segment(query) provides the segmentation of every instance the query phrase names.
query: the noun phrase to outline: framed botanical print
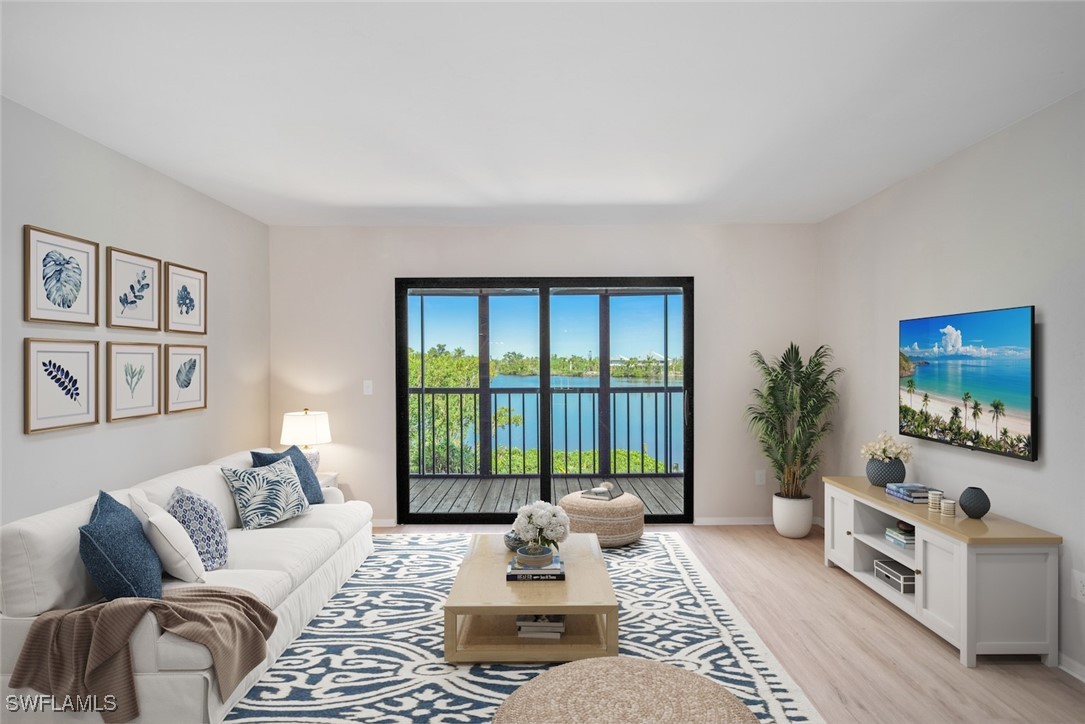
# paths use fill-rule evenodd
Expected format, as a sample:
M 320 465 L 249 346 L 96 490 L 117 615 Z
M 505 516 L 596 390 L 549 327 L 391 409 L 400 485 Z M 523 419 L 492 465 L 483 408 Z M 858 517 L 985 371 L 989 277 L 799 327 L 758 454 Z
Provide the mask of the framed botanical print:
M 98 341 L 57 340 L 25 338 L 24 343 L 24 432 L 28 434 L 64 428 L 95 424 L 99 423 L 98 404 Z
M 165 348 L 163 368 L 166 414 L 190 410 L 207 408 L 207 346 L 172 345 L 166 344 Z
M 159 382 L 161 372 L 160 345 L 156 343 L 122 343 L 108 342 L 107 347 L 107 422 L 156 415 L 161 414 L 161 386 Z
M 166 277 L 164 305 L 165 315 L 165 328 L 167 332 L 180 332 L 196 334 L 206 334 L 207 322 L 206 310 L 207 292 L 207 272 L 166 261 L 165 272 Z
M 107 250 L 107 295 L 108 305 L 107 326 L 154 330 L 161 329 L 160 310 L 162 295 L 160 290 L 161 260 L 109 246 Z
M 95 242 L 29 225 L 24 227 L 24 320 L 98 326 L 98 269 L 99 245 Z

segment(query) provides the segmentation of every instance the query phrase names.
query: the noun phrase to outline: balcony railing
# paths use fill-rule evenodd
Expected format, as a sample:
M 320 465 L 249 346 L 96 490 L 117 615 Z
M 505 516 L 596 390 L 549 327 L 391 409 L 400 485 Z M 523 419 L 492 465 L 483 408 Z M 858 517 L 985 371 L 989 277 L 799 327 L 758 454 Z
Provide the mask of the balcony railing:
M 612 388 L 608 395 L 608 415 L 600 415 L 598 388 L 563 388 L 550 391 L 552 456 L 552 474 L 620 474 L 661 475 L 683 473 L 683 436 L 684 392 L 673 387 L 634 386 Z M 539 475 L 541 417 L 539 407 L 540 390 L 535 386 L 492 389 L 488 399 L 489 421 L 481 419 L 480 388 L 409 388 L 410 440 L 410 471 L 412 475 Z M 602 418 L 611 422 L 601 436 Z

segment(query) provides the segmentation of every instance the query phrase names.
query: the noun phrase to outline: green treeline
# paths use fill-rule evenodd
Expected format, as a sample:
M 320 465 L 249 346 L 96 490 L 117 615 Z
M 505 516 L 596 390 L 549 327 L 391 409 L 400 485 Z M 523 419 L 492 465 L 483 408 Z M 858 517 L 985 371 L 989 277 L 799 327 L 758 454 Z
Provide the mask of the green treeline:
M 458 347 L 450 351 L 442 344 L 430 348 L 425 355 L 426 387 L 478 387 L 478 356 L 467 355 L 464 349 Z M 625 359 L 611 364 L 611 376 L 615 378 L 638 379 L 663 379 L 663 360 L 646 357 Z M 491 378 L 499 375 L 516 376 L 528 376 L 539 375 L 539 357 L 527 357 L 521 353 L 511 351 L 490 361 Z M 576 355 L 565 357 L 551 355 L 551 374 L 555 376 L 582 377 L 597 377 L 600 373 L 598 357 L 583 357 Z M 422 354 L 411 348 L 408 353 L 410 387 L 421 386 Z M 670 377 L 681 377 L 684 372 L 683 359 L 670 360 L 668 371 Z

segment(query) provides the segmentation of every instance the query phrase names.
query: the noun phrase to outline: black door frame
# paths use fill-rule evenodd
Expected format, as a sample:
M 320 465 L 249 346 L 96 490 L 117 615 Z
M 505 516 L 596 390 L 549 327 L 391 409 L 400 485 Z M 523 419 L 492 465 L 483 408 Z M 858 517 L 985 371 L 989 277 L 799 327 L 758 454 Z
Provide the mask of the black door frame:
M 553 288 L 582 287 L 588 293 L 627 288 L 664 288 L 681 289 L 683 300 L 683 398 L 685 402 L 683 510 L 680 514 L 646 516 L 646 521 L 652 523 L 691 523 L 693 519 L 694 487 L 694 334 L 694 277 L 421 277 L 397 278 L 395 282 L 396 458 L 397 482 L 397 524 L 427 524 L 461 522 L 466 524 L 511 523 L 515 513 L 410 513 L 410 488 L 408 342 L 408 291 L 412 289 L 537 289 L 539 294 L 540 389 L 539 398 L 539 430 L 540 492 L 544 500 L 552 495 L 552 477 L 549 462 L 552 456 L 550 404 L 543 404 L 550 394 L 550 293 Z M 609 345 L 609 329 L 604 338 L 602 342 Z

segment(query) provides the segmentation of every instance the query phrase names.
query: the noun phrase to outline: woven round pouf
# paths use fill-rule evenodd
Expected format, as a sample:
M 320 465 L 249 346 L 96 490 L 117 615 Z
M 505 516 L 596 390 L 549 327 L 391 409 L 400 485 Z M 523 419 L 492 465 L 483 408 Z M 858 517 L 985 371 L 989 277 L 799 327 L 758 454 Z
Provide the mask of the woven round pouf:
M 596 533 L 602 548 L 622 546 L 639 540 L 643 533 L 644 523 L 644 507 L 642 501 L 632 494 L 625 493 L 614 499 L 607 501 L 585 498 L 578 491 L 562 497 L 558 505 L 565 510 L 570 519 L 570 531 L 578 533 Z
M 701 675 L 660 662 L 622 657 L 602 657 L 571 662 L 546 671 L 512 693 L 498 709 L 493 720 L 493 724 L 538 724 L 542 722 L 608 722 L 666 724 L 737 724 L 758 721 L 756 716 L 736 697 L 721 685 Z

